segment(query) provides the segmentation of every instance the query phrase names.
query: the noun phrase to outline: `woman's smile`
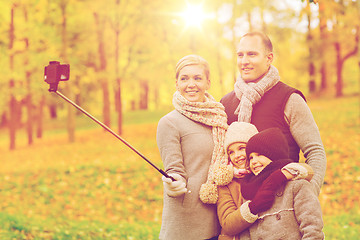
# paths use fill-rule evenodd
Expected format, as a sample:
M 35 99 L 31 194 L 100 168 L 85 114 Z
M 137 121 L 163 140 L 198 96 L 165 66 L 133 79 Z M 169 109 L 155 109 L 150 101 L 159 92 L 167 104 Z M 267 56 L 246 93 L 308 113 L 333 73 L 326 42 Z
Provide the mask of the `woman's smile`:
M 180 70 L 178 78 L 176 81 L 177 90 L 179 91 L 181 95 L 191 102 L 205 102 L 205 94 L 206 90 L 210 88 L 210 80 L 206 76 L 203 67 L 199 65 L 190 65 L 186 66 Z

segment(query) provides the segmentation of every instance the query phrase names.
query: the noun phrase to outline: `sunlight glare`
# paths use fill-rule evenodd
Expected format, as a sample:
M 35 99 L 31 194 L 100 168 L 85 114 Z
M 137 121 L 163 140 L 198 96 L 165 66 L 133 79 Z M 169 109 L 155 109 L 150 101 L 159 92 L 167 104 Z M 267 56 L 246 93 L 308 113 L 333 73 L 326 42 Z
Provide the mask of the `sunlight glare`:
M 190 27 L 192 26 L 196 27 L 201 28 L 202 23 L 203 21 L 206 17 L 205 13 L 203 11 L 202 5 L 195 5 L 187 4 L 187 9 L 181 14 L 186 23 L 186 27 Z

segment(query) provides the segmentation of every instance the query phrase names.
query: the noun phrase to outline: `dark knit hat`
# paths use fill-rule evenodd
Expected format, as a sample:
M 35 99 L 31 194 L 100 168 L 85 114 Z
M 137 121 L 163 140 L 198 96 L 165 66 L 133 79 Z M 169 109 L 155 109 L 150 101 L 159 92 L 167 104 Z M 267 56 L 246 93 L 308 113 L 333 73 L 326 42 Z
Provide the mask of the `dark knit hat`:
M 260 132 L 249 139 L 246 147 L 246 151 L 247 159 L 249 159 L 249 155 L 254 152 L 267 157 L 271 160 L 274 161 L 281 159 L 289 159 L 289 148 L 288 143 L 284 135 L 279 128 L 270 128 Z

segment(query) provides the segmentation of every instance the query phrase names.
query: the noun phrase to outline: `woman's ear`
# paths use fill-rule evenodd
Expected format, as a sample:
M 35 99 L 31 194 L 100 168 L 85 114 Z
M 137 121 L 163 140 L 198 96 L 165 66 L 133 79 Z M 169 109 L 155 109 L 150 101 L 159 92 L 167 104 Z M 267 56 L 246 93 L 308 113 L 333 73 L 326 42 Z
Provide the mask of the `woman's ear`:
M 209 79 L 208 78 L 207 89 L 205 90 L 209 90 L 211 86 L 211 80 Z

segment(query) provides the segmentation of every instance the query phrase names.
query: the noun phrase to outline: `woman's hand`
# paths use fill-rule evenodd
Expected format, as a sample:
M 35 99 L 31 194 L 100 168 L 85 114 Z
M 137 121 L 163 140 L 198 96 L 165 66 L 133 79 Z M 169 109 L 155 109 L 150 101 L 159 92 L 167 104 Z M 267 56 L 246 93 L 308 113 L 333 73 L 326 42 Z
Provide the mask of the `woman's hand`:
M 168 196 L 173 197 L 177 197 L 182 195 L 187 192 L 186 185 L 186 184 L 183 179 L 179 174 L 174 173 L 172 174 L 168 174 L 171 176 L 175 179 L 176 179 L 176 181 L 172 181 L 171 179 L 164 176 L 162 176 L 163 186 L 164 186 L 164 190 Z

